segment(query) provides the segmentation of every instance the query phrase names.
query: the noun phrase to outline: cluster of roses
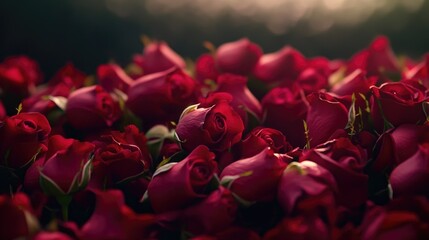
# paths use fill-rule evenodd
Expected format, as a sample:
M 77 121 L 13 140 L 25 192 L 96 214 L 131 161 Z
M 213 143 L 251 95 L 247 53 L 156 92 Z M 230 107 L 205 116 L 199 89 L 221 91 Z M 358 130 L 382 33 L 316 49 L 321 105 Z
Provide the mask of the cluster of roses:
M 0 238 L 65 239 L 361 239 L 429 239 L 429 132 L 428 115 L 429 55 L 418 63 L 406 57 L 397 58 L 393 53 L 386 38 L 382 36 L 348 60 L 329 60 L 323 57 L 307 58 L 289 45 L 274 53 L 264 54 L 258 45 L 245 39 L 223 44 L 217 48 L 206 43 L 209 52 L 200 56 L 194 63 L 186 62 L 163 42 L 148 42 L 142 54 L 135 55 L 131 64 L 124 68 L 114 64 L 99 65 L 96 76 L 87 76 L 69 63 L 44 84 L 37 63 L 25 56 L 11 57 L 0 63 L 0 85 L 2 102 L 0 107 Z

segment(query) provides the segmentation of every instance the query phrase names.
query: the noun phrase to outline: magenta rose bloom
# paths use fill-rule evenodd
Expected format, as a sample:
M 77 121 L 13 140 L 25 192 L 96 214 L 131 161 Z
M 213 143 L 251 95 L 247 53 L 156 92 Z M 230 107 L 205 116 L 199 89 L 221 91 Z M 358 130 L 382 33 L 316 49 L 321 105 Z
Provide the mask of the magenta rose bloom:
M 125 201 L 122 192 L 118 190 L 111 190 L 107 191 L 94 191 L 96 198 L 96 204 L 95 209 L 91 216 L 78 232 L 79 239 L 92 239 L 96 240 L 113 239 L 134 239 L 138 240 L 149 239 L 150 227 L 154 225 L 155 221 L 155 216 L 151 214 L 137 214 L 125 204 Z
M 218 93 L 211 96 L 197 108 L 194 108 L 185 110 L 180 119 L 176 128 L 176 133 L 181 143 L 182 148 L 188 151 L 190 151 L 201 144 L 205 145 L 212 150 L 221 152 L 226 150 L 236 143 L 240 141 L 244 126 L 240 117 L 234 110 L 230 104 L 232 97 L 228 94 Z
M 429 144 L 426 143 L 418 146 L 418 150 L 412 156 L 401 163 L 397 167 L 393 169 L 392 173 L 390 174 L 389 181 L 391 185 L 394 199 L 401 196 L 420 195 L 424 195 L 429 196 L 429 190 L 426 184 L 429 180 Z
M 186 65 L 184 60 L 175 52 L 169 47 L 167 43 L 154 41 L 149 44 L 144 48 L 143 55 L 134 55 L 133 61 L 136 65 L 141 67 L 143 70 L 143 74 L 146 75 L 153 73 L 160 72 L 167 70 L 173 67 L 184 68 Z
M 310 106 L 307 114 L 306 121 L 308 128 L 309 141 L 311 146 L 316 146 L 330 139 L 331 135 L 333 135 L 335 131 L 345 128 L 347 124 L 348 120 L 348 111 L 346 107 L 340 102 L 336 98 L 326 93 L 320 92 L 318 93 L 314 93 L 308 96 L 307 96 Z
M 276 153 L 286 153 L 291 150 L 292 150 L 292 146 L 288 143 L 284 135 L 280 131 L 271 128 L 257 127 L 252 130 L 237 146 L 238 150 L 238 154 L 240 159 L 244 158 L 248 158 L 253 156 L 259 153 L 263 150 L 268 147 Z
M 215 61 L 218 68 L 222 72 L 232 73 L 242 75 L 248 75 L 253 69 L 256 64 L 263 53 L 261 48 L 256 44 L 250 41 L 246 38 L 242 38 L 242 39 L 232 42 L 225 43 L 218 47 L 215 57 Z
M 39 113 L 21 113 L 14 116 L 8 117 L 1 122 L 0 123 L 0 165 L 1 165 L 16 169 L 24 167 L 32 161 L 36 154 L 45 152 L 47 149 L 47 138 L 51 130 L 49 123 L 45 116 Z
M 302 90 L 298 89 L 280 88 L 273 88 L 262 100 L 262 104 L 265 116 L 263 123 L 264 126 L 276 129 L 283 133 L 293 147 L 304 147 L 306 140 L 303 122 L 306 118 L 308 109 L 308 103 Z
M 217 169 L 217 164 L 214 160 L 215 155 L 205 146 L 200 145 L 191 152 L 190 155 L 181 161 L 176 163 L 171 163 L 160 168 L 155 172 L 149 184 L 147 192 L 149 197 L 150 202 L 156 213 L 178 210 L 191 204 L 200 199 L 206 198 L 209 195 L 205 192 L 205 188 L 212 179 Z
M 196 235 L 199 234 L 213 234 L 221 231 L 232 225 L 236 217 L 238 208 L 238 204 L 229 190 L 221 186 L 217 190 L 213 191 L 209 196 L 200 202 L 193 205 L 185 209 L 181 218 L 181 222 L 184 224 L 186 231 L 190 232 Z
M 2 239 L 29 239 L 32 235 L 38 231 L 39 225 L 37 219 L 33 214 L 30 199 L 23 193 L 17 193 L 12 197 L 4 195 L 0 195 L 0 223 L 1 221 L 0 230 L 0 235 Z
M 120 90 L 123 92 L 127 92 L 128 89 L 134 80 L 125 73 L 123 69 L 119 66 L 115 64 L 106 64 L 98 66 L 97 71 L 97 77 L 101 86 L 106 90 L 109 92 L 113 92 L 115 88 L 116 89 Z
M 327 142 L 316 147 L 304 153 L 301 159 L 312 161 L 329 171 L 334 177 L 338 185 L 338 189 L 339 193 L 338 198 L 339 204 L 352 208 L 357 207 L 365 203 L 368 198 L 368 176 L 363 171 L 367 162 L 366 155 L 363 150 L 357 146 L 353 145 L 349 138 L 339 138 Z
M 328 78 L 314 68 L 306 68 L 306 69 L 302 71 L 296 80 L 296 84 L 298 84 L 303 91 L 307 94 L 318 91 L 325 88 L 328 84 Z M 287 83 L 286 86 L 288 85 Z
M 219 71 L 217 70 L 215 61 L 213 55 L 211 54 L 205 53 L 207 54 L 203 54 L 199 57 L 197 59 L 195 63 L 195 77 L 197 81 L 203 84 L 207 80 L 211 80 L 216 81 L 217 78 L 219 74 Z
M 229 189 L 234 193 L 244 200 L 249 202 L 262 201 L 270 201 L 275 198 L 279 181 L 282 174 L 287 165 L 287 161 L 290 161 L 290 157 L 286 155 L 276 154 L 270 149 L 266 148 L 258 154 L 252 157 L 239 160 L 232 163 L 223 170 L 220 177 L 222 181 L 231 181 L 229 184 Z
M 379 87 L 375 86 L 371 88 L 373 94 L 371 100 L 371 115 L 373 119 L 376 131 L 382 132 L 383 128 L 384 120 L 396 127 L 402 124 L 421 124 L 425 122 L 426 118 L 422 104 L 428 100 L 427 89 L 419 84 L 410 84 L 403 82 L 391 82 L 383 84 Z
M 156 124 L 164 124 L 173 121 L 177 121 L 182 111 L 188 106 L 197 102 L 197 96 L 198 88 L 195 80 L 179 69 L 169 69 L 169 70 L 148 75 L 146 75 L 134 81 L 128 91 L 128 99 L 126 103 L 127 107 L 135 114 L 142 119 L 143 125 L 148 128 Z
M 121 114 L 119 105 L 101 86 L 97 85 L 95 86 L 85 87 L 77 90 L 70 94 L 65 110 L 68 122 L 75 128 L 79 130 L 83 130 L 98 129 L 112 126 L 115 121 L 118 120 Z
M 289 46 L 285 46 L 280 50 L 276 52 L 263 55 L 259 60 L 255 67 L 253 72 L 256 77 L 262 81 L 266 83 L 280 83 L 285 84 L 289 86 L 300 74 L 307 66 L 307 62 L 304 56 L 300 52 Z
M 56 196 L 61 195 L 67 195 L 78 191 L 84 188 L 88 182 L 91 174 L 91 160 L 95 147 L 93 144 L 86 142 L 82 142 L 72 139 L 66 139 L 59 135 L 54 135 L 49 138 L 48 152 L 46 153 L 45 160 L 41 168 L 40 173 L 41 183 L 42 187 L 47 194 Z

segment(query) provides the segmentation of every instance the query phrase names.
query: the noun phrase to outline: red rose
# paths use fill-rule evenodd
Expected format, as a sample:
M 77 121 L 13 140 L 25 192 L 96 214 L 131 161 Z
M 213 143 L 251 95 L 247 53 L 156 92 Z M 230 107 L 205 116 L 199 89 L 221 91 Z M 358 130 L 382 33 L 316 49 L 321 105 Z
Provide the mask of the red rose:
M 289 46 L 285 46 L 285 47 L 278 51 L 274 53 L 266 54 L 261 57 L 255 67 L 253 72 L 256 77 L 264 82 L 269 83 L 276 83 L 280 82 L 288 85 L 293 82 L 306 67 L 307 63 L 305 58 L 300 52 Z
M 97 77 L 101 86 L 109 92 L 113 92 L 115 88 L 116 89 L 120 90 L 123 92 L 127 92 L 128 89 L 133 82 L 134 80 L 125 73 L 123 69 L 119 66 L 115 64 L 104 64 L 106 65 L 102 65 L 98 66 L 97 71 Z
M 215 58 L 216 64 L 220 71 L 223 72 L 232 73 L 242 75 L 248 75 L 253 69 L 256 64 L 263 53 L 260 47 L 256 44 L 250 41 L 246 38 L 242 38 L 242 39 L 232 42 L 222 44 L 217 50 Z
M 86 142 L 82 142 L 72 139 L 66 139 L 59 135 L 50 136 L 49 143 L 49 149 L 46 154 L 45 161 L 40 171 L 41 185 L 44 190 L 47 194 L 56 196 L 61 195 L 67 195 L 78 191 L 85 187 L 89 180 L 91 173 L 91 158 L 95 147 L 93 144 Z
M 114 183 L 118 183 L 131 178 L 136 177 L 144 172 L 144 171 L 149 169 L 151 165 L 151 159 L 146 144 L 146 138 L 144 134 L 139 132 L 138 128 L 134 125 L 127 125 L 123 133 L 118 131 L 112 131 L 108 134 L 102 136 L 100 141 L 96 142 L 97 148 L 94 158 L 94 173 L 102 171 L 100 182 L 102 184 L 113 182 Z
M 308 128 L 308 135 L 311 146 L 316 146 L 328 140 L 334 132 L 340 129 L 344 129 L 346 127 L 348 120 L 348 111 L 346 107 L 335 98 L 327 93 L 320 92 L 318 93 L 313 93 L 307 97 L 310 105 L 309 109 L 307 114 L 306 121 Z
M 318 209 L 323 208 L 327 211 L 335 211 L 335 201 L 334 194 L 337 194 L 337 185 L 333 176 L 329 171 L 313 162 L 309 161 L 303 161 L 299 163 L 294 162 L 290 164 L 283 173 L 279 183 L 277 199 L 279 203 L 286 215 L 289 215 L 294 213 L 305 214 L 309 212 L 312 214 L 318 214 Z M 316 203 L 311 206 L 308 204 L 305 205 L 305 201 L 309 202 L 309 200 L 314 200 Z M 303 209 L 302 204 L 307 207 Z
M 152 206 L 156 213 L 177 210 L 187 206 L 197 200 L 207 197 L 207 194 L 204 190 L 207 185 L 212 179 L 217 168 L 217 164 L 214 160 L 214 154 L 205 146 L 201 145 L 196 148 L 186 158 L 179 162 L 175 163 L 171 163 L 160 168 L 155 172 L 152 179 L 149 184 L 147 192 Z
M 77 129 L 82 130 L 98 129 L 111 126 L 115 121 L 119 119 L 121 113 L 117 102 L 100 86 L 96 85 L 96 86 L 85 87 L 77 90 L 70 94 L 66 107 L 66 113 L 67 119 L 72 126 Z
M 73 238 L 68 235 L 65 234 L 60 232 L 56 232 L 40 231 L 42 232 L 38 232 L 32 239 L 33 240 L 73 240 Z
M 189 105 L 197 102 L 197 85 L 194 80 L 180 69 L 169 69 L 169 70 L 148 75 L 142 77 L 133 82 L 128 91 L 128 99 L 126 104 L 132 112 L 142 119 L 144 126 L 148 128 L 158 123 L 163 124 L 172 121 L 177 121 L 182 111 Z
M 266 148 L 258 154 L 252 157 L 236 161 L 232 163 L 225 168 L 223 170 L 220 177 L 223 182 L 231 181 L 229 184 L 229 189 L 234 193 L 244 200 L 249 202 L 262 201 L 270 201 L 275 198 L 279 181 L 282 174 L 287 165 L 286 161 L 290 161 L 289 156 L 285 155 L 274 154 L 274 152 L 268 148 Z
M 240 141 L 244 126 L 240 116 L 234 111 L 229 102 L 231 101 L 231 95 L 219 93 L 210 97 L 197 108 L 191 106 L 191 108 L 184 111 L 180 119 L 176 128 L 176 133 L 181 143 L 182 148 L 188 151 L 190 151 L 201 144 L 208 146 L 212 150 L 221 152 L 226 150 L 239 141 Z
M 379 75 L 384 72 L 399 72 L 397 60 L 390 46 L 389 41 L 385 36 L 378 36 L 370 45 L 368 48 L 361 51 L 355 54 L 350 60 L 347 65 L 347 72 L 350 73 L 357 69 L 361 69 L 366 71 L 367 76 Z
M 298 89 L 280 88 L 273 88 L 262 100 L 262 104 L 264 111 L 264 115 L 265 115 L 263 124 L 264 126 L 276 129 L 280 131 L 285 135 L 289 142 L 294 147 L 303 147 L 306 143 L 303 121 L 306 117 L 308 109 L 308 103 L 305 98 L 303 91 Z
M 422 85 L 416 84 L 410 84 L 403 82 L 391 82 L 383 84 L 379 87 L 373 86 L 371 89 L 373 94 L 371 98 L 371 115 L 373 119 L 376 131 L 382 132 L 385 123 L 384 120 L 394 126 L 398 126 L 402 124 L 423 124 L 426 120 L 423 103 L 428 100 L 427 90 Z
M 242 118 L 245 125 L 247 125 L 248 117 L 249 113 L 258 119 L 262 119 L 262 107 L 258 100 L 247 87 L 247 78 L 242 76 L 230 74 L 221 74 L 217 79 L 217 88 L 215 92 L 225 92 L 231 94 L 233 97 L 231 104 L 236 112 L 239 113 Z
M 303 71 L 302 71 L 296 80 L 296 84 L 298 84 L 304 91 L 307 94 L 318 91 L 325 88 L 328 84 L 328 80 L 327 76 L 325 76 L 317 71 L 316 69 L 312 68 L 307 68 Z
M 429 235 L 428 226 L 428 220 L 429 212 L 428 205 L 429 203 L 427 199 L 423 197 L 412 197 L 395 199 L 386 206 L 374 206 L 366 212 L 360 227 L 361 233 L 362 231 L 361 239 L 368 240 L 411 239 L 409 240 L 428 239 Z
M 307 217 L 300 216 L 293 218 L 286 218 L 279 223 L 278 225 L 271 229 L 264 235 L 263 240 L 283 240 L 287 235 L 287 239 L 293 240 L 314 239 L 326 240 L 331 239 L 330 233 L 328 228 L 321 218 L 317 217 Z
M 144 49 L 143 55 L 135 55 L 133 61 L 136 65 L 140 66 L 143 70 L 144 75 L 147 75 L 153 73 L 165 71 L 173 67 L 184 68 L 186 67 L 185 61 L 164 42 L 158 42 L 154 41 L 147 45 Z
M 155 222 L 155 216 L 151 214 L 135 214 L 125 203 L 124 198 L 121 192 L 117 190 L 110 190 L 105 192 L 99 191 L 94 191 L 96 198 L 96 206 L 94 211 L 89 219 L 82 227 L 78 233 L 79 239 L 92 239 L 96 240 L 113 239 L 149 239 L 150 229 Z
M 0 63 L 0 88 L 4 91 L 8 93 L 12 93 L 22 95 L 27 95 L 32 88 L 42 81 L 42 74 L 37 63 L 33 60 L 25 56 L 14 56 L 6 59 Z
M 333 175 L 338 185 L 339 195 L 339 204 L 352 208 L 357 207 L 364 203 L 368 198 L 368 176 L 364 174 L 363 169 L 367 162 L 367 161 L 364 151 L 360 148 L 352 144 L 348 138 L 338 138 L 320 145 L 304 153 L 301 159 L 312 161 L 326 169 Z
M 276 153 L 285 153 L 293 149 L 291 146 L 286 140 L 285 136 L 279 131 L 275 129 L 269 128 L 257 127 L 252 130 L 238 145 L 240 159 L 244 158 L 248 158 L 253 156 L 259 153 L 263 150 L 268 147 L 272 149 Z
M 4 195 L 0 195 L 0 223 L 0 237 L 3 239 L 25 239 L 29 238 L 39 229 L 39 225 L 37 220 L 32 213 L 31 205 L 30 201 L 27 196 L 23 193 L 16 193 L 12 198 L 8 196 Z
M 429 196 L 429 190 L 426 183 L 429 181 L 429 142 L 418 146 L 418 150 L 410 157 L 401 163 L 394 169 L 390 175 L 389 180 L 393 193 L 393 197 L 407 196 L 414 195 L 424 195 Z
M 347 95 L 351 95 L 354 93 L 360 93 L 364 94 L 368 93 L 369 89 L 373 85 L 377 82 L 377 77 L 373 76 L 374 77 L 368 77 L 367 79 L 365 72 L 360 69 L 357 69 L 351 73 L 344 78 L 341 82 L 337 83 L 332 87 L 331 91 L 336 94 L 342 96 Z
M 0 165 L 6 166 L 15 169 L 24 167 L 32 161 L 36 154 L 45 152 L 47 150 L 46 143 L 47 138 L 51 130 L 49 123 L 45 116 L 39 113 L 20 113 L 20 114 L 7 118 L 2 122 L 0 122 Z
M 217 78 L 219 74 L 218 70 L 217 70 L 214 58 L 211 54 L 203 54 L 196 60 L 195 65 L 195 77 L 198 82 L 203 83 L 207 80 L 211 80 L 216 81 Z
M 68 63 L 60 69 L 49 81 L 48 84 L 51 86 L 63 83 L 67 85 L 72 86 L 76 88 L 80 88 L 83 86 L 86 79 L 86 74 L 82 72 L 78 69 L 71 63 Z
M 227 189 L 221 186 L 217 190 L 213 191 L 209 196 L 200 202 L 193 205 L 185 209 L 181 218 L 181 223 L 185 226 L 185 230 L 193 234 L 210 234 L 217 233 L 232 225 L 237 215 L 238 205 L 231 192 Z
M 377 151 L 374 153 L 375 161 L 371 164 L 371 168 L 377 172 L 381 172 L 385 170 L 389 172 L 395 167 L 400 164 L 413 155 L 414 155 L 419 148 L 418 147 L 421 137 L 426 133 L 428 133 L 429 129 L 427 126 L 419 126 L 407 124 L 403 124 L 396 128 L 390 129 L 380 136 L 377 141 L 375 149 Z

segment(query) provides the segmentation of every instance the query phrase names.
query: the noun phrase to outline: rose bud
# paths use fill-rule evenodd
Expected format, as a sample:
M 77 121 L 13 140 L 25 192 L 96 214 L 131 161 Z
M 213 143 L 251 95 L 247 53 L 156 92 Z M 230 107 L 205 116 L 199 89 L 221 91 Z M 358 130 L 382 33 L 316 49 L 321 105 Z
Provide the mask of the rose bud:
M 49 81 L 48 83 L 51 87 L 60 83 L 65 83 L 66 85 L 73 86 L 76 88 L 80 88 L 83 86 L 86 79 L 86 74 L 82 72 L 78 69 L 71 63 L 68 63 L 60 69 Z
M 365 94 L 369 92 L 370 87 L 376 83 L 377 81 L 377 77 L 373 76 L 374 77 L 366 77 L 366 73 L 360 69 L 357 69 L 351 73 L 344 78 L 341 82 L 337 83 L 332 87 L 331 92 L 341 96 L 347 95 L 351 95 L 354 93 L 360 93 Z
M 242 118 L 246 126 L 248 121 L 248 113 L 260 120 L 262 119 L 262 107 L 258 100 L 247 87 L 247 78 L 242 76 L 230 74 L 221 74 L 217 79 L 217 88 L 215 92 L 226 92 L 232 95 L 233 97 L 231 104 L 236 112 L 239 113 Z
M 296 85 L 297 84 L 303 89 L 306 94 L 319 91 L 320 89 L 324 89 L 328 84 L 328 78 L 317 71 L 313 68 L 308 68 L 301 72 L 296 81 Z
M 43 189 L 48 195 L 59 196 L 74 193 L 84 188 L 88 184 L 91 173 L 92 163 L 92 156 L 95 147 L 93 144 L 86 142 L 82 142 L 72 139 L 66 139 L 59 135 L 54 135 L 49 138 L 48 152 L 46 154 L 45 161 L 40 171 L 40 182 Z
M 327 142 L 316 147 L 304 153 L 301 159 L 312 161 L 329 171 L 334 177 L 337 183 L 339 192 L 338 197 L 339 204 L 352 208 L 357 207 L 365 203 L 368 198 L 368 176 L 362 171 L 367 162 L 366 156 L 364 152 L 360 147 L 353 145 L 349 138 L 339 138 Z
M 263 124 L 264 126 L 276 129 L 283 133 L 293 147 L 303 147 L 306 143 L 305 132 L 303 122 L 306 118 L 308 107 L 308 103 L 302 90 L 298 89 L 292 90 L 288 88 L 273 88 L 262 100 L 262 104 L 264 111 L 264 115 L 265 115 Z
M 423 103 L 428 100 L 427 90 L 422 85 L 416 84 L 411 85 L 403 82 L 391 82 L 382 84 L 380 87 L 373 86 L 371 89 L 373 94 L 371 98 L 371 115 L 374 122 L 375 128 L 378 132 L 382 132 L 383 128 L 386 125 L 400 126 L 399 125 L 408 123 L 411 124 L 421 124 L 426 121 L 426 117 Z
M 154 174 L 149 184 L 147 193 L 151 204 L 154 210 L 158 213 L 181 209 L 182 208 L 187 206 L 196 200 L 204 198 L 208 195 L 205 191 L 206 187 L 212 179 L 217 168 L 217 164 L 214 160 L 215 155 L 205 146 L 200 145 L 191 152 L 186 158 L 179 162 L 175 163 L 170 163 L 158 169 Z
M 268 147 L 276 153 L 286 153 L 292 150 L 292 146 L 287 142 L 285 137 L 280 131 L 271 128 L 257 127 L 252 130 L 237 146 L 239 153 L 239 159 L 247 158 L 251 157 L 259 153 L 263 150 Z
M 133 61 L 136 65 L 140 66 L 143 70 L 144 75 L 147 75 L 153 73 L 165 71 L 173 67 L 181 68 L 185 68 L 186 64 L 184 60 L 175 52 L 169 47 L 167 43 L 154 41 L 150 43 L 144 48 L 143 55 L 134 55 Z
M 261 48 L 256 44 L 250 41 L 246 38 L 242 38 L 242 39 L 232 42 L 225 43 L 218 47 L 215 58 L 216 64 L 220 71 L 223 72 L 232 73 L 242 75 L 248 75 L 253 69 L 256 64 L 263 53 Z
M 83 225 L 79 233 L 79 239 L 92 239 L 96 240 L 113 239 L 149 239 L 150 228 L 154 225 L 155 221 L 154 215 L 148 214 L 137 214 L 125 204 L 124 198 L 121 191 L 117 190 L 110 190 L 108 191 L 94 191 L 96 198 L 96 204 L 94 212 L 87 222 Z
M 1 221 L 0 230 L 0 235 L 2 239 L 28 239 L 39 229 L 39 225 L 36 217 L 32 213 L 31 203 L 27 196 L 23 193 L 17 193 L 12 197 L 5 195 L 0 195 L 0 223 Z
M 286 215 L 294 213 L 303 214 L 314 214 L 318 215 L 318 209 L 322 208 L 327 211 L 324 213 L 328 215 L 335 212 L 335 200 L 334 196 L 337 192 L 337 185 L 333 176 L 329 171 L 313 162 L 309 161 L 303 161 L 299 163 L 295 162 L 288 165 L 288 166 L 283 173 L 279 184 L 277 196 L 279 203 Z M 312 205 L 303 203 L 305 201 L 310 202 L 311 200 L 314 201 Z M 301 208 L 305 204 L 306 208 Z
M 8 117 L 2 122 L 0 122 L 0 165 L 16 169 L 26 166 L 40 153 L 44 153 L 47 149 L 46 145 L 48 136 L 51 130 L 49 123 L 45 116 L 39 113 L 21 113 L 12 117 Z
M 231 191 L 242 199 L 248 202 L 265 201 L 271 201 L 275 198 L 279 181 L 284 169 L 286 168 L 287 164 L 286 162 L 290 160 L 290 156 L 283 154 L 275 154 L 270 148 L 266 148 L 258 154 L 252 157 L 239 160 L 232 163 L 223 170 L 220 177 L 222 182 L 228 183 L 229 188 Z
M 392 190 L 394 198 L 402 196 L 419 195 L 424 195 L 429 196 L 429 190 L 426 184 L 429 180 L 429 143 L 426 143 L 419 146 L 418 150 L 409 158 L 401 163 L 394 169 L 390 175 L 389 180 Z
M 139 132 L 139 129 L 134 125 L 127 125 L 125 128 L 123 133 L 116 131 L 112 131 L 108 134 L 101 136 L 101 141 L 94 142 L 97 147 L 94 158 L 94 174 L 98 175 L 97 173 L 100 169 L 103 173 L 101 182 L 112 182 L 116 184 L 128 179 L 134 178 L 142 174 L 144 171 L 149 169 L 151 165 L 151 159 L 146 144 L 147 140 L 144 134 Z
M 261 57 L 255 67 L 253 72 L 256 77 L 262 81 L 266 83 L 281 83 L 288 86 L 296 80 L 299 75 L 306 67 L 307 63 L 305 58 L 300 52 L 289 46 L 285 46 L 280 50 L 274 53 L 266 54 Z
M 195 63 L 195 77 L 197 81 L 203 84 L 204 84 L 206 80 L 211 80 L 216 81 L 217 77 L 218 77 L 219 73 L 216 67 L 214 57 L 210 54 L 203 54 L 199 57 L 198 57 Z
M 315 216 L 309 217 L 302 216 L 298 216 L 294 218 L 286 218 L 280 222 L 277 226 L 271 229 L 264 235 L 263 240 L 281 240 L 286 239 L 295 240 L 312 239 L 316 239 L 325 240 L 332 239 L 328 228 L 321 218 Z M 287 238 L 284 237 L 287 236 Z
M 119 104 L 100 86 L 96 85 L 96 86 L 85 87 L 77 90 L 70 94 L 65 110 L 67 119 L 72 126 L 77 129 L 82 130 L 98 129 L 112 126 L 115 121 L 119 119 L 121 113 L 119 108 Z
M 203 100 L 200 106 L 196 105 L 191 106 L 184 110 L 176 128 L 176 134 L 180 142 L 183 149 L 190 151 L 201 144 L 205 145 L 211 149 L 211 150 L 221 152 L 226 150 L 236 143 L 240 141 L 244 126 L 240 117 L 234 110 L 230 104 L 232 97 L 230 94 L 224 93 L 216 93 Z
M 399 72 L 397 60 L 390 46 L 389 41 L 386 36 L 378 36 L 370 45 L 368 48 L 357 53 L 353 56 L 347 65 L 347 73 L 350 73 L 357 69 L 361 69 L 366 71 L 367 76 L 377 76 L 384 72 Z
M 220 186 L 217 190 L 213 191 L 209 196 L 200 202 L 193 205 L 184 210 L 181 221 L 184 225 L 186 231 L 195 235 L 200 234 L 210 234 L 217 233 L 231 226 L 237 216 L 238 205 L 230 191 L 224 187 Z
M 395 167 L 399 164 L 403 162 L 407 159 L 414 155 L 419 148 L 418 146 L 420 138 L 423 133 L 428 133 L 429 127 L 427 126 L 419 126 L 407 124 L 403 124 L 396 128 L 390 129 L 380 136 L 377 141 L 375 149 L 376 151 L 374 155 L 375 161 L 371 164 L 371 168 L 377 172 L 381 172 L 387 170 L 388 173 Z
M 116 89 L 117 89 L 123 92 L 127 92 L 128 89 L 134 80 L 127 75 L 121 67 L 115 64 L 104 64 L 106 65 L 102 65 L 98 66 L 97 71 L 97 77 L 101 86 L 108 92 L 112 92 Z
M 401 198 L 392 200 L 387 206 L 374 206 L 366 212 L 360 227 L 361 233 L 362 231 L 361 239 L 366 240 L 371 240 L 408 239 L 412 240 L 423 239 L 428 239 L 429 235 L 428 222 L 428 218 L 429 212 L 427 207 L 429 203 L 427 199 L 423 197 L 415 197 L 411 198 Z
M 194 80 L 180 69 L 169 69 L 169 70 L 148 75 L 142 77 L 133 82 L 128 91 L 128 99 L 126 103 L 127 107 L 135 114 L 142 119 L 144 126 L 148 128 L 156 124 L 164 124 L 173 121 L 177 121 L 183 109 L 197 101 L 197 85 Z
M 33 60 L 25 56 L 14 56 L 6 59 L 0 63 L 0 88 L 5 92 L 10 94 L 27 95 L 36 85 L 42 81 L 42 74 L 36 61 Z
M 348 120 L 348 112 L 347 108 L 334 97 L 326 93 L 321 92 L 317 93 L 314 93 L 308 96 L 307 96 L 310 106 L 307 115 L 306 119 L 306 123 L 308 127 L 308 135 L 310 146 L 316 146 L 330 139 L 331 136 L 336 130 L 345 128 L 347 124 Z

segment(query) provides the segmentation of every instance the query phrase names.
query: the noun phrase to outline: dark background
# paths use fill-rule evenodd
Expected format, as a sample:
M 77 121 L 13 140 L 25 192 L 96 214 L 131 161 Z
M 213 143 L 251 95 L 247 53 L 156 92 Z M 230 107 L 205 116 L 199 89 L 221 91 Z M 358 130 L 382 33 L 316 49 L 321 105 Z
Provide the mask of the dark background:
M 202 46 L 203 41 L 208 40 L 218 45 L 224 42 L 236 40 L 242 37 L 247 37 L 253 41 L 259 43 L 266 53 L 274 51 L 289 43 L 307 56 L 321 55 L 331 58 L 348 58 L 355 52 L 367 46 L 372 39 L 379 34 L 387 34 L 396 53 L 409 55 L 416 59 L 429 50 L 429 1 L 422 2 L 416 10 L 410 11 L 398 6 L 387 13 L 380 14 L 376 12 L 361 23 L 346 26 L 334 23 L 329 29 L 322 31 L 310 31 L 306 21 L 298 21 L 285 32 L 275 33 L 262 21 L 240 16 L 232 11 L 219 11 L 215 17 L 206 18 L 200 14 L 196 14 L 194 9 L 180 8 L 174 11 L 150 11 L 144 6 L 145 0 L 127 0 L 121 3 L 127 5 L 127 14 L 121 14 L 111 10 L 116 8 L 112 3 L 121 4 L 120 0 L 113 1 L 105 0 L 31 0 L 26 1 L 12 0 L 8 1 L 0 0 L 0 60 L 10 55 L 25 54 L 38 61 L 45 75 L 49 77 L 69 60 L 79 68 L 88 73 L 94 73 L 97 65 L 113 60 L 123 65 L 129 62 L 133 54 L 143 51 L 140 36 L 144 34 L 150 37 L 167 41 L 173 49 L 186 58 L 194 58 L 206 51 Z

